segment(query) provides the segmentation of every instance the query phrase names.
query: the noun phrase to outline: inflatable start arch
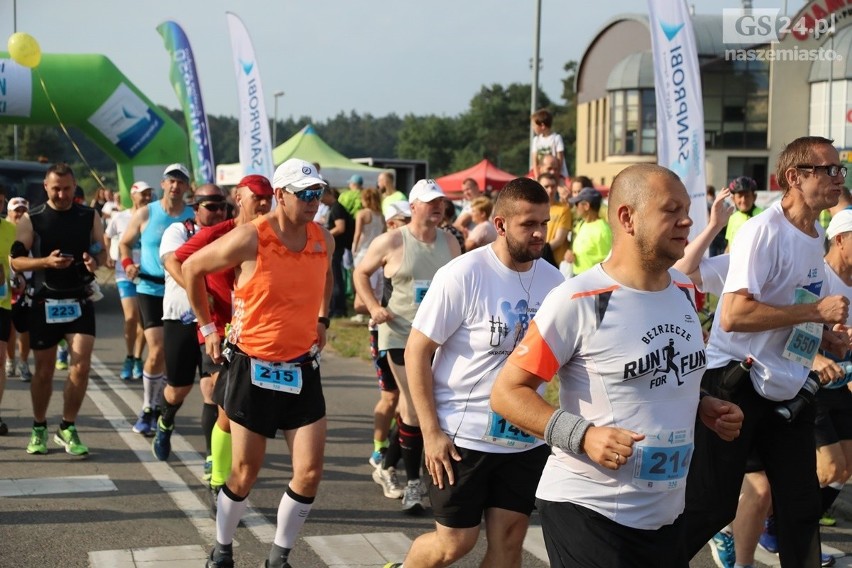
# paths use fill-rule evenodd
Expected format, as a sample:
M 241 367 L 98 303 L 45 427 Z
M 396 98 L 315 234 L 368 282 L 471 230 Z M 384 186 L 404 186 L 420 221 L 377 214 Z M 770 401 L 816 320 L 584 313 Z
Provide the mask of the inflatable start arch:
M 32 124 L 59 125 L 36 73 L 43 78 L 49 95 L 63 123 L 76 126 L 95 142 L 116 162 L 118 182 L 124 204 L 129 204 L 129 188 L 135 180 L 144 180 L 154 187 L 158 187 L 164 167 L 175 162 L 188 163 L 187 137 L 183 129 L 166 115 L 133 85 L 106 56 L 98 55 L 44 54 L 36 70 L 22 66 L 9 57 L 9 53 L 0 51 L 0 124 Z

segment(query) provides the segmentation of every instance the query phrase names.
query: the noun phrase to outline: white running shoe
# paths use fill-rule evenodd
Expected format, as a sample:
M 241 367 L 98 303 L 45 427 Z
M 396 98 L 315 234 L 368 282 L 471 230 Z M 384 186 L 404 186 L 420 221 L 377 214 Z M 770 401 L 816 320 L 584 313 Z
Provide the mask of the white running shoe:
M 398 480 L 395 468 L 383 469 L 380 467 L 375 469 L 372 474 L 373 480 L 382 487 L 385 498 L 397 499 L 402 498 L 405 491 Z

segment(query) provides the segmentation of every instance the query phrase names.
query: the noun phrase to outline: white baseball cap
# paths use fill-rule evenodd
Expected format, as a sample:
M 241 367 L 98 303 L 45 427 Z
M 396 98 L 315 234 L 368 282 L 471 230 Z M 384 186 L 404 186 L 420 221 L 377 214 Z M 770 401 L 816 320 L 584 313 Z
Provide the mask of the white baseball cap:
M 137 181 L 131 186 L 130 191 L 131 194 L 135 193 L 139 193 L 143 192 L 147 190 L 151 190 L 152 188 L 150 185 L 143 181 Z
M 836 235 L 848 232 L 852 232 L 852 210 L 848 209 L 845 209 L 840 211 L 832 217 L 827 229 L 826 230 L 826 234 L 829 239 L 833 239 Z
M 21 197 L 14 197 L 9 200 L 7 207 L 8 210 L 15 210 L 22 207 L 27 210 L 29 209 L 29 203 L 25 198 Z
M 181 181 L 190 181 L 190 175 L 188 170 L 183 164 L 179 163 L 175 163 L 166 167 L 163 174 L 163 179 L 170 178 L 170 177 Z
M 291 158 L 279 165 L 275 171 L 272 180 L 272 188 L 282 188 L 291 187 L 297 189 L 303 189 L 318 184 L 326 185 L 326 183 L 310 162 L 295 158 Z
M 445 197 L 445 194 L 441 187 L 432 179 L 421 179 L 414 185 L 409 193 L 408 199 L 409 203 L 413 203 L 415 201 L 430 202 L 436 199 Z
M 405 201 L 395 201 L 387 205 L 387 211 L 384 216 L 386 222 L 396 217 L 400 216 L 410 218 L 411 216 L 411 211 L 410 204 Z

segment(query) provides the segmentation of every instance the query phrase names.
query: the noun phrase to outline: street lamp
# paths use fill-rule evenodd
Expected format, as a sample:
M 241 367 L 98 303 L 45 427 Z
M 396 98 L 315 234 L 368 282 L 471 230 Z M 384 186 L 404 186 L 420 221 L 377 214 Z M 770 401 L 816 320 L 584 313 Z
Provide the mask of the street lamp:
M 284 91 L 278 91 L 273 94 L 274 98 L 274 115 L 272 131 L 272 143 L 273 149 L 277 144 L 277 130 L 278 108 L 278 98 L 284 96 Z

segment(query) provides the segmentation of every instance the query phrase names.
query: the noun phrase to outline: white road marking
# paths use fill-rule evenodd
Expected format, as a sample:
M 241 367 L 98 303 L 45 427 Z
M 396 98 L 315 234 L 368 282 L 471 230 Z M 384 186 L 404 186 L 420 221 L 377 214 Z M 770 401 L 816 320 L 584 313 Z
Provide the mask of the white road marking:
M 402 562 L 412 542 L 407 536 L 399 532 L 389 533 L 350 534 L 341 535 L 304 537 L 305 541 L 311 546 L 314 551 L 329 568 L 382 568 L 387 562 Z
M 207 554 L 201 545 L 189 545 L 186 546 L 157 547 L 89 552 L 89 567 L 94 568 L 155 568 L 183 568 L 189 564 L 195 565 L 204 562 L 207 558 Z
M 527 532 L 523 545 L 524 550 L 525 550 L 538 559 L 548 564 L 549 562 L 543 537 L 542 527 L 536 525 L 530 525 Z
M 93 475 L 91 476 L 77 476 L 57 478 L 33 478 L 11 479 L 0 479 L 0 497 L 14 497 L 72 493 L 85 493 L 117 491 L 115 484 L 105 475 Z

